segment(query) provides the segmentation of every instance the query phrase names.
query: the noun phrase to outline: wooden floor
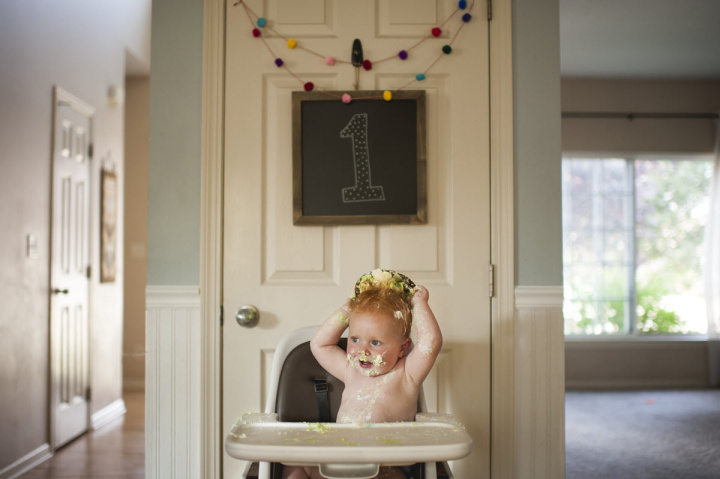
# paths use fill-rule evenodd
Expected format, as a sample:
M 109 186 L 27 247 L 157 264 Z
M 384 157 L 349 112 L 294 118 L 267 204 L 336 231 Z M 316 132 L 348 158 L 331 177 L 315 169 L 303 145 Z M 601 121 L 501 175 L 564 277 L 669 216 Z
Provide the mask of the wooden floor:
M 145 477 L 144 466 L 145 459 L 144 446 L 144 393 L 125 393 L 124 396 L 127 412 L 123 417 L 116 419 L 98 430 L 87 433 L 58 450 L 53 457 L 21 476 L 20 479 L 50 478 L 125 478 L 140 479 Z

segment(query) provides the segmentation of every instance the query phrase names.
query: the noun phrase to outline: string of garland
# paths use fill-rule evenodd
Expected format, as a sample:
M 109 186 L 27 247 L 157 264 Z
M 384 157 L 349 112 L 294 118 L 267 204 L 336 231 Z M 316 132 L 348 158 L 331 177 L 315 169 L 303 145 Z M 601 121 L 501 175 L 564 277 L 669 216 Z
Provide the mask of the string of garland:
M 419 46 L 428 39 L 440 37 L 443 28 L 454 16 L 461 12 L 466 11 L 461 17 L 462 21 L 448 43 L 442 46 L 441 52 L 425 70 L 415 75 L 414 79 L 394 90 L 385 90 L 382 96 L 351 97 L 348 92 L 342 95 L 322 90 L 318 91 L 340 99 L 345 103 L 349 103 L 353 100 L 380 98 L 390 102 L 394 93 L 407 88 L 414 83 L 425 80 L 429 71 L 437 64 L 440 59 L 452 53 L 452 46 L 463 27 L 472 20 L 471 11 L 474 5 L 474 0 L 469 3 L 465 0 L 459 0 L 457 9 L 451 14 L 438 26 L 432 28 L 429 34 L 408 48 L 401 50 L 397 53 L 373 62 L 368 59 L 359 64 L 318 53 L 301 45 L 294 39 L 281 34 L 270 26 L 266 18 L 258 16 L 243 0 L 238 0 L 232 6 L 242 6 L 253 28 L 252 33 L 253 37 L 260 40 L 274 59 L 276 67 L 284 69 L 302 84 L 305 91 L 312 91 L 316 88 L 313 82 L 303 80 L 289 68 L 282 58 L 276 54 L 263 35 L 262 30 L 267 30 L 284 40 L 289 50 L 302 50 L 321 59 L 329 66 L 337 64 L 348 64 L 357 69 L 361 67 L 368 72 L 373 66 L 394 59 L 406 60 L 409 56 L 410 52 Z

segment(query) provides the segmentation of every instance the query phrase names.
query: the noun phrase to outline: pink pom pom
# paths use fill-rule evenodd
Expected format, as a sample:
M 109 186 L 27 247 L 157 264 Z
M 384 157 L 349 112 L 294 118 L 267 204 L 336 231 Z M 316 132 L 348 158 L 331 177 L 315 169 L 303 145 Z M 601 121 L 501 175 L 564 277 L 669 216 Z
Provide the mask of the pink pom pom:
M 346 93 L 342 95 L 342 99 L 343 103 L 349 104 L 350 103 L 352 98 L 351 97 L 349 94 Z
M 365 70 L 368 71 L 372 69 L 372 62 L 369 60 L 364 60 L 362 65 Z
M 335 63 L 335 58 L 330 56 L 326 57 L 325 58 L 325 63 L 330 66 L 333 66 Z
M 304 90 L 310 92 L 308 91 L 312 91 L 314 87 L 314 84 L 311 82 L 306 82 L 304 85 Z
M 255 28 L 252 31 L 252 35 L 257 38 L 258 37 L 260 37 L 261 33 L 259 29 Z
M 431 32 L 434 37 L 438 37 L 440 36 L 442 32 L 440 28 L 436 27 L 432 29 Z

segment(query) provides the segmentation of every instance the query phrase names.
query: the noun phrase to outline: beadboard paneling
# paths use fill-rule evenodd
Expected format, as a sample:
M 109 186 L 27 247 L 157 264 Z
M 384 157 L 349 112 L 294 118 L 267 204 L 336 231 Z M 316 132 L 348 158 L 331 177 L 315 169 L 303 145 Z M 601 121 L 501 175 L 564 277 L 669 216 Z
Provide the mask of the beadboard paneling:
M 564 395 L 564 341 L 562 307 L 562 287 L 517 287 L 515 291 L 516 299 L 516 337 L 515 360 L 516 381 L 515 385 L 516 415 L 515 429 L 516 441 L 516 477 L 543 479 L 563 479 L 565 470 Z
M 202 348 L 200 295 L 198 286 L 148 286 L 146 292 L 146 479 L 189 479 L 202 477 L 200 465 L 202 449 L 200 440 L 201 406 L 201 352 Z

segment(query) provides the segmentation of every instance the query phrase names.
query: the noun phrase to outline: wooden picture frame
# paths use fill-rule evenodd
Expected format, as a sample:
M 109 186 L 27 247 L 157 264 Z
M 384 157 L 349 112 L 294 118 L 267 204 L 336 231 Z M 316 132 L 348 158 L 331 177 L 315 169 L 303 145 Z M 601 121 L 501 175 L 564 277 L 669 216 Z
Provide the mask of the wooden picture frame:
M 391 101 L 384 101 L 382 91 L 354 91 L 349 94 L 355 99 L 345 104 L 340 98 L 345 92 L 292 92 L 293 167 L 293 224 L 298 225 L 418 224 L 427 224 L 426 91 L 399 91 L 394 93 Z
M 100 283 L 114 282 L 116 278 L 117 264 L 117 245 L 118 187 L 117 176 L 115 172 L 103 169 L 101 173 L 101 229 L 100 248 L 101 252 L 100 265 Z

